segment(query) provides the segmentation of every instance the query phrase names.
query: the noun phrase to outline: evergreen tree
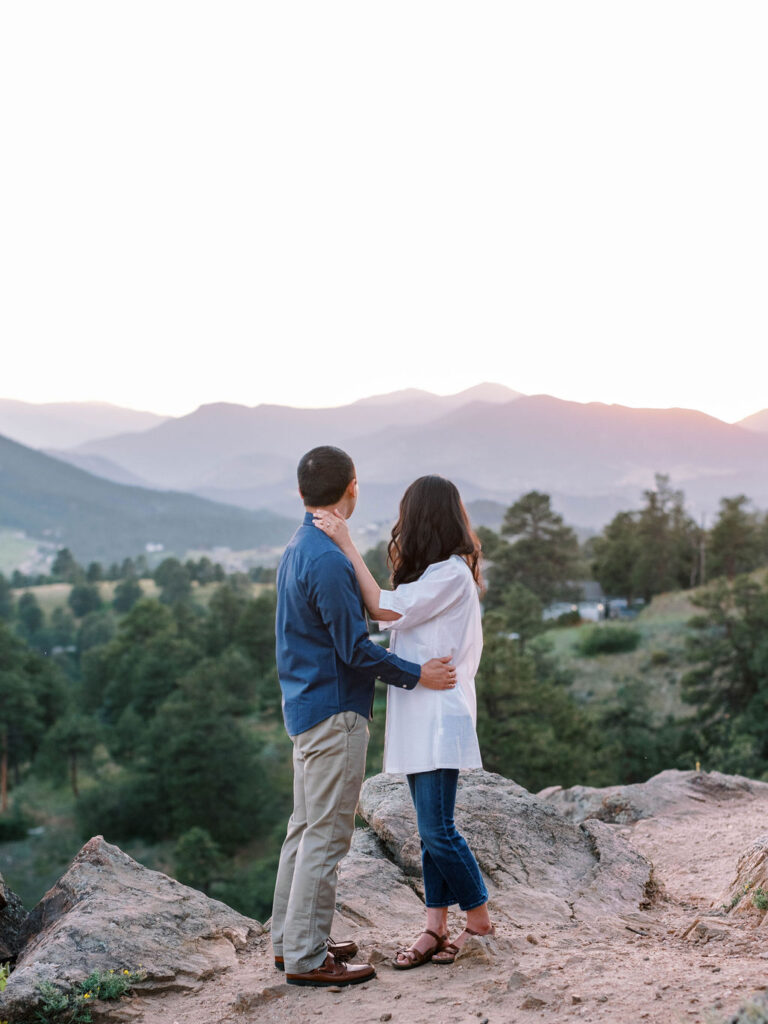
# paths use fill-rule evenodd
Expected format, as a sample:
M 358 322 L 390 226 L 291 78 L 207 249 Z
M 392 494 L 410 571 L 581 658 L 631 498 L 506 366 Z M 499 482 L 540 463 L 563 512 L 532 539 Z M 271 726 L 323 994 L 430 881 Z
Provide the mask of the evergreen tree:
M 491 556 L 493 562 L 488 597 L 488 607 L 500 604 L 502 592 L 513 582 L 522 584 L 546 606 L 559 597 L 573 597 L 573 587 L 569 583 L 575 571 L 579 552 L 578 540 L 574 532 L 552 508 L 549 495 L 534 491 L 524 495 L 506 511 L 501 533 L 513 539 L 511 543 L 497 545 Z
M 157 568 L 154 575 L 155 582 L 161 590 L 160 601 L 165 604 L 173 604 L 179 601 L 186 601 L 191 595 L 191 580 L 188 570 L 175 558 L 170 557 L 164 560 Z
M 692 737 L 697 753 L 719 770 L 761 776 L 768 768 L 768 576 L 762 584 L 746 576 L 737 576 L 730 586 L 723 577 L 691 599 L 701 612 L 690 620 L 691 633 L 687 642 L 689 660 L 695 665 L 682 679 L 683 698 L 697 707 L 698 733 Z
M 193 827 L 180 836 L 174 849 L 175 877 L 184 884 L 200 890 L 206 893 L 210 892 L 211 883 L 222 870 L 223 860 L 221 849 L 205 828 Z
M 618 512 L 599 536 L 592 539 L 592 548 L 594 555 L 592 570 L 594 576 L 606 594 L 625 597 L 631 605 L 635 595 L 636 580 L 635 571 L 638 560 L 640 541 L 638 525 L 638 512 Z
M 494 611 L 498 618 L 511 633 L 517 633 L 521 652 L 525 650 L 527 642 L 542 632 L 544 628 L 542 617 L 542 606 L 540 600 L 527 588 L 523 584 L 515 582 L 506 587 L 502 593 L 500 602 Z
M 699 528 L 685 511 L 683 491 L 671 489 L 668 475 L 656 474 L 656 488 L 644 491 L 645 505 L 637 517 L 637 555 L 634 574 L 634 591 L 648 601 L 655 595 L 669 590 L 694 586 L 697 580 L 701 534 Z
M 77 618 L 81 618 L 90 613 L 99 610 L 102 606 L 102 602 L 99 590 L 94 584 L 78 583 L 73 586 L 68 596 L 68 603 L 73 613 Z
M 82 569 L 76 561 L 72 553 L 68 548 L 65 547 L 58 550 L 51 568 L 51 574 L 55 579 L 71 583 L 82 577 L 83 573 Z
M 195 826 L 207 829 L 215 840 L 231 851 L 236 844 L 248 841 L 258 834 L 260 819 L 271 796 L 263 789 L 256 742 L 233 712 L 236 706 L 231 697 L 218 686 L 211 687 L 211 677 L 206 673 L 193 673 L 182 681 L 176 691 L 159 707 L 150 727 L 150 739 L 146 753 L 152 774 L 158 781 L 167 810 L 166 835 L 178 835 Z
M 31 591 L 25 591 L 18 599 L 16 607 L 16 613 L 22 635 L 29 639 L 33 639 L 41 628 L 44 620 L 43 614 L 36 597 Z
M 22 758 L 31 756 L 42 729 L 43 710 L 39 707 L 36 698 L 35 676 L 38 669 L 36 661 L 42 660 L 33 654 L 20 639 L 14 636 L 4 624 L 0 624 L 0 813 L 7 813 L 9 776 L 11 769 L 15 769 L 18 777 L 18 769 Z
M 764 563 L 765 555 L 761 533 L 761 522 L 756 513 L 746 510 L 750 500 L 744 494 L 731 498 L 721 498 L 718 518 L 709 535 L 709 576 L 726 575 L 731 581 L 737 574 L 749 572 Z
M 14 612 L 14 605 L 13 596 L 10 584 L 4 575 L 0 572 L 0 620 L 8 622 L 13 618 Z
M 558 674 L 548 675 L 546 663 L 520 651 L 517 641 L 508 639 L 503 620 L 494 612 L 486 613 L 484 625 L 485 645 L 477 683 L 478 707 L 478 736 L 486 768 L 512 779 L 532 791 L 554 784 L 566 786 L 591 780 L 599 742 L 592 723 L 574 701 Z
M 104 578 L 104 571 L 100 562 L 94 561 L 89 564 L 86 573 L 86 581 L 91 584 L 101 582 Z
M 140 583 L 135 579 L 132 578 L 121 581 L 115 588 L 112 605 L 116 612 L 123 614 L 129 612 L 142 597 L 143 593 Z
M 57 773 L 63 768 L 67 771 L 70 785 L 75 798 L 79 796 L 79 769 L 85 764 L 89 763 L 95 746 L 98 741 L 98 729 L 94 720 L 72 708 L 55 722 L 46 735 L 40 755 L 40 759 L 45 771 Z

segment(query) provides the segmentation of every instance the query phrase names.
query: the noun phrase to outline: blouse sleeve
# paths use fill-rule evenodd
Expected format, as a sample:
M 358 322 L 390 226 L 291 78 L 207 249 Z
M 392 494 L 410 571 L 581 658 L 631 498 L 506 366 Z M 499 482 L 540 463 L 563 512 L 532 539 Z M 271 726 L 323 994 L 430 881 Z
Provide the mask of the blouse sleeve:
M 393 591 L 382 590 L 379 603 L 380 608 L 398 613 L 402 617 L 393 621 L 379 621 L 380 627 L 386 629 L 410 628 L 428 621 L 444 612 L 461 601 L 467 586 L 467 577 L 463 567 L 451 560 L 447 565 L 428 573 L 425 577 L 410 583 L 401 584 Z

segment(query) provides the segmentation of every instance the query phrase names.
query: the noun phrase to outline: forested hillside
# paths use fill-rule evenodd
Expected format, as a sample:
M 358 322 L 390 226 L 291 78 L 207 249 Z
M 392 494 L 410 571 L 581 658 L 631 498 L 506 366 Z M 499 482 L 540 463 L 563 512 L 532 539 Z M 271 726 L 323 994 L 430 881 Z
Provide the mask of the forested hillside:
M 274 513 L 236 508 L 186 494 L 115 484 L 0 436 L 0 526 L 22 530 L 34 538 L 45 539 L 70 548 L 81 561 L 119 559 L 143 552 L 147 543 L 162 544 L 166 551 L 182 555 L 191 549 L 227 546 L 236 549 L 285 544 L 296 524 Z

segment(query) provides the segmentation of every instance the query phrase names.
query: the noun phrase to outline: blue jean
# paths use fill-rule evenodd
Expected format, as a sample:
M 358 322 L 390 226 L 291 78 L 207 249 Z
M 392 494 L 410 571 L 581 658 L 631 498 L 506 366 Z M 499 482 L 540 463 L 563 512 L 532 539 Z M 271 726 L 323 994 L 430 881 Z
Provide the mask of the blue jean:
M 427 907 L 442 908 L 458 903 L 463 912 L 479 907 L 488 900 L 488 894 L 476 861 L 465 840 L 455 827 L 454 813 L 459 771 L 455 769 L 437 769 L 432 771 L 409 774 L 407 778 L 417 815 L 418 827 L 421 839 L 422 865 L 425 890 L 425 903 Z

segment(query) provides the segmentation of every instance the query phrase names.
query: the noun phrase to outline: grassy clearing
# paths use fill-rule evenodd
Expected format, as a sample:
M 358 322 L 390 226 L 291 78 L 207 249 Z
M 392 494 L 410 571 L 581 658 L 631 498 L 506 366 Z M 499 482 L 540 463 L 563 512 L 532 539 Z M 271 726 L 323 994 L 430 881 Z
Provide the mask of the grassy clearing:
M 38 547 L 37 542 L 31 540 L 18 531 L 0 529 L 0 572 L 9 576 L 16 568 L 33 559 Z
M 66 607 L 71 585 L 67 583 L 52 583 L 12 591 L 17 599 L 26 590 L 34 594 L 43 612 L 48 616 L 56 607 Z M 215 590 L 222 584 L 214 583 L 200 585 L 193 583 L 192 597 L 196 601 L 206 608 Z M 102 599 L 107 605 L 112 603 L 117 582 L 106 581 L 97 584 Z M 157 598 L 161 592 L 152 579 L 143 579 L 139 581 L 144 597 Z M 257 597 L 266 590 L 275 588 L 273 584 L 263 583 L 252 583 L 251 590 L 253 597 Z
M 689 715 L 692 709 L 682 701 L 680 694 L 680 680 L 688 668 L 685 651 L 686 623 L 695 611 L 686 592 L 661 594 L 629 624 L 640 633 L 640 643 L 635 651 L 586 657 L 581 656 L 578 649 L 585 633 L 595 627 L 592 623 L 551 630 L 546 635 L 552 640 L 554 652 L 573 674 L 572 692 L 579 701 L 599 704 L 608 702 L 625 680 L 640 679 L 647 686 L 650 706 L 661 721 L 670 714 L 676 717 Z

